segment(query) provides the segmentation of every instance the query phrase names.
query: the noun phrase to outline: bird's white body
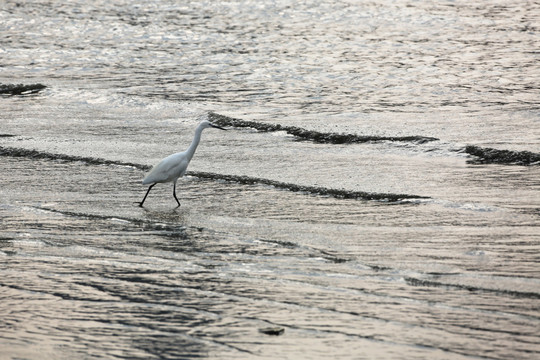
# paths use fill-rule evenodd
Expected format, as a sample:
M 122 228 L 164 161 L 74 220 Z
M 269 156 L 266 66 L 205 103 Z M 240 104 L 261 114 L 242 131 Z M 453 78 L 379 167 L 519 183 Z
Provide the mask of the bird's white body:
M 177 182 L 177 179 L 185 175 L 190 159 L 187 158 L 186 151 L 174 154 L 168 156 L 162 160 L 147 174 L 142 183 L 144 185 L 155 183 Z
M 155 166 L 151 170 L 142 181 L 143 185 L 151 184 L 145 196 L 139 206 L 142 206 L 148 194 L 153 186 L 158 183 L 174 182 L 173 193 L 174 197 L 180 207 L 180 204 L 176 196 L 176 183 L 179 178 L 185 175 L 188 166 L 200 141 L 202 132 L 206 128 L 211 127 L 226 130 L 205 120 L 200 123 L 196 129 L 193 141 L 186 151 L 181 152 L 170 155 L 163 159 Z

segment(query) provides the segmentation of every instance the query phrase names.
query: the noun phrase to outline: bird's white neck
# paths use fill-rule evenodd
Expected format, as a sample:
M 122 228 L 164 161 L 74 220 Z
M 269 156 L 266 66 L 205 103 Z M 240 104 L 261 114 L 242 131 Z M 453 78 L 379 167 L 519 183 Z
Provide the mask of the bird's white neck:
M 202 132 L 204 128 L 200 126 L 198 126 L 195 131 L 195 134 L 191 144 L 190 145 L 186 151 L 187 157 L 189 161 L 191 160 L 200 141 Z

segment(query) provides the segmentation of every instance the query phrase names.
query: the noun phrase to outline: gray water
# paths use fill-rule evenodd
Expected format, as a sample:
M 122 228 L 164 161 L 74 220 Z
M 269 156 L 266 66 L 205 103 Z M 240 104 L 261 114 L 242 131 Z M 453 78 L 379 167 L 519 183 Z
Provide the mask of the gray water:
M 40 1 L 3 1 L 0 6 L 0 359 L 168 359 L 201 358 L 237 359 L 268 358 L 309 359 L 537 359 L 540 355 L 540 60 L 540 4 L 528 1 L 335 1 L 92 1 Z M 141 209 L 137 204 L 148 189 L 140 183 L 148 169 L 166 155 L 186 149 L 197 124 L 205 118 L 228 128 L 228 132 L 206 129 L 187 176 L 178 182 L 179 209 L 172 195 L 172 184 L 157 184 Z

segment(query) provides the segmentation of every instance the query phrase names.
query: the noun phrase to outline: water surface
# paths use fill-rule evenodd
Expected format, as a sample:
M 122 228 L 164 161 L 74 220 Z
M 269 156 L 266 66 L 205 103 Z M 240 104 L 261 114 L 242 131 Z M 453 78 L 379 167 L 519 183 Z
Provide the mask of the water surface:
M 6 359 L 318 358 L 536 359 L 540 352 L 540 258 L 540 167 L 538 27 L 540 7 L 532 2 L 489 1 L 480 5 L 462 1 L 276 2 L 72 1 L 60 4 L 45 0 L 36 2 L 5 1 L 0 5 L 1 53 L 0 204 L 0 350 Z M 207 129 L 186 177 L 179 181 L 177 193 L 183 206 L 175 208 L 171 184 L 156 185 L 141 209 L 136 204 L 147 190 L 140 183 L 146 171 L 164 156 L 187 148 L 199 120 L 209 119 L 229 128 L 229 132 Z

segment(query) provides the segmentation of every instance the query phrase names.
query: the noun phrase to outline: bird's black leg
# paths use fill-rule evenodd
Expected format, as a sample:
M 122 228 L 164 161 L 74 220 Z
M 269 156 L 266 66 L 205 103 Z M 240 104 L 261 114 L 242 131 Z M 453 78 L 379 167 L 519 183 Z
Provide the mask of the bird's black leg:
M 176 182 L 174 182 L 173 191 L 173 195 L 178 205 L 177 207 L 180 207 L 180 203 L 176 195 Z
M 146 194 L 143 199 L 139 204 L 140 207 L 143 207 L 143 203 L 144 203 L 149 193 L 153 186 L 154 186 L 158 183 L 153 183 L 155 184 L 150 185 Z

